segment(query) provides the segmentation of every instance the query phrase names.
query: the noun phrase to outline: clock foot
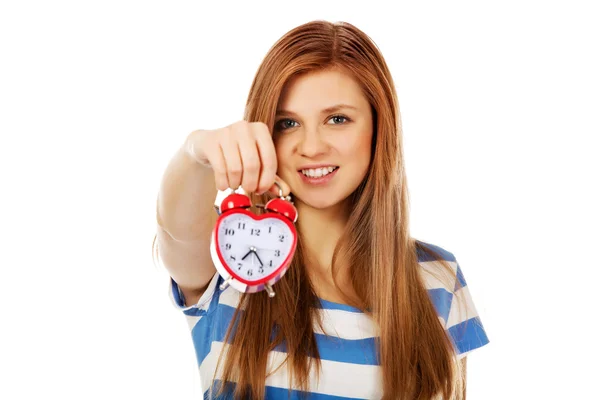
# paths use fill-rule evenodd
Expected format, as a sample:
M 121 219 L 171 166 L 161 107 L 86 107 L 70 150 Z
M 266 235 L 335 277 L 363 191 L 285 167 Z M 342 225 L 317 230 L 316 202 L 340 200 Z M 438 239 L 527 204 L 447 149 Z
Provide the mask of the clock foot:
M 267 292 L 269 297 L 272 298 L 275 296 L 275 293 L 271 285 L 267 284 L 265 284 L 265 289 Z
M 232 277 L 228 277 L 224 282 L 220 284 L 219 288 L 221 289 L 219 290 L 225 290 L 229 285 L 232 280 Z

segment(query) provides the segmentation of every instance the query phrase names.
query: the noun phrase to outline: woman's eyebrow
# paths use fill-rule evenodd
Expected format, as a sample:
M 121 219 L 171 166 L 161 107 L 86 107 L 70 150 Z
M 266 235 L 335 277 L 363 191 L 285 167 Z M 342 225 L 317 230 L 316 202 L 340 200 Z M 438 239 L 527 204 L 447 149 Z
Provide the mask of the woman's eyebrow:
M 343 104 L 339 104 L 326 108 L 321 111 L 321 114 L 329 113 L 337 111 L 344 108 L 348 109 L 357 110 L 357 107 L 351 105 Z M 297 115 L 297 114 L 291 111 L 282 109 L 280 109 L 276 111 L 276 115 Z

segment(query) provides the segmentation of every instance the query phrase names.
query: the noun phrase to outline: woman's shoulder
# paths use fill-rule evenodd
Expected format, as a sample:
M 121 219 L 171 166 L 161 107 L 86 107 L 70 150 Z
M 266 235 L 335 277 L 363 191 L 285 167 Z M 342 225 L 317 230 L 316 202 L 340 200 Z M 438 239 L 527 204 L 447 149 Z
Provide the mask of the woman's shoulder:
M 427 262 L 436 261 L 440 259 L 450 262 L 456 262 L 456 258 L 453 253 L 442 247 L 438 245 L 430 243 L 415 239 L 416 249 L 418 261 L 419 263 L 423 262 Z
M 438 245 L 417 241 L 418 260 L 424 283 L 441 322 L 450 335 L 456 347 L 457 353 L 460 359 L 475 349 L 490 343 L 459 263 L 453 253 Z
M 416 245 L 417 259 L 424 284 L 428 290 L 444 290 L 449 293 L 454 293 L 462 277 L 462 272 L 456 258 L 452 252 L 438 245 L 416 240 Z

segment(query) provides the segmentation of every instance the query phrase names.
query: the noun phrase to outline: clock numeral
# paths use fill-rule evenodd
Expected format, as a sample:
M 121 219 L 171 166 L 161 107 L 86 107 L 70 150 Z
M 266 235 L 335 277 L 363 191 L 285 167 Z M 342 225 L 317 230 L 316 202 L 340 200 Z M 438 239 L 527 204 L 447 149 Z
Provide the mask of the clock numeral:
M 236 261 L 236 259 L 234 255 L 230 255 L 230 259 L 233 261 Z
M 270 260 L 269 263 L 269 267 L 272 267 L 273 265 L 273 260 Z
M 253 229 L 255 228 L 251 229 L 251 235 L 259 236 L 260 234 L 260 229 Z
M 247 275 L 250 276 L 254 275 L 253 274 L 253 270 L 252 269 L 248 269 L 247 271 Z
M 264 268 L 262 266 L 258 268 L 260 269 L 257 271 L 261 274 L 265 273 L 264 272 Z
M 284 241 L 284 236 L 285 235 L 281 234 L 279 236 L 279 241 L 282 242 Z
M 269 228 L 268 233 L 271 233 L 272 228 L 270 225 Z
M 241 263 L 236 264 L 238 265 L 238 270 L 242 270 L 241 269 L 243 266 L 243 264 Z
M 275 255 L 276 257 L 280 257 L 281 253 L 280 254 L 280 250 L 275 250 Z
M 232 229 L 225 229 L 225 235 L 234 235 L 235 231 Z
M 238 229 L 246 230 L 245 229 L 245 223 L 239 222 L 238 225 Z
M 230 243 L 226 243 L 225 246 L 226 249 L 229 250 L 231 249 L 231 245 Z

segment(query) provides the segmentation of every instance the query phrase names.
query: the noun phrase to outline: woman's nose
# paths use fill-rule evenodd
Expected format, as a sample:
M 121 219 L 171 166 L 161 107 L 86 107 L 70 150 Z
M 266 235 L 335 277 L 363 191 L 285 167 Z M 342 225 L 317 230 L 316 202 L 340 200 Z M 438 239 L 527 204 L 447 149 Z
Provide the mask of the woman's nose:
M 326 152 L 329 146 L 323 139 L 322 134 L 316 129 L 305 129 L 298 144 L 298 150 L 301 155 L 308 157 L 314 157 Z

